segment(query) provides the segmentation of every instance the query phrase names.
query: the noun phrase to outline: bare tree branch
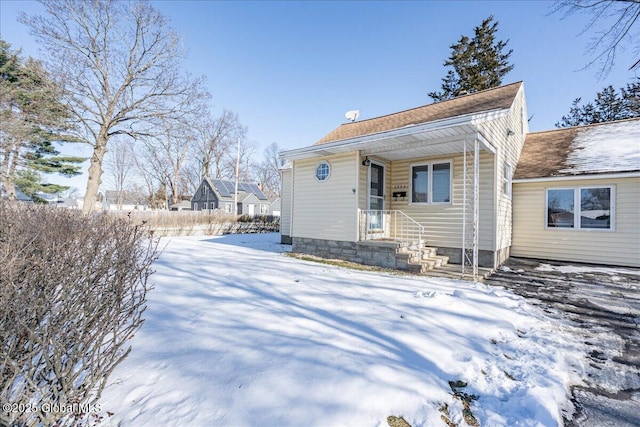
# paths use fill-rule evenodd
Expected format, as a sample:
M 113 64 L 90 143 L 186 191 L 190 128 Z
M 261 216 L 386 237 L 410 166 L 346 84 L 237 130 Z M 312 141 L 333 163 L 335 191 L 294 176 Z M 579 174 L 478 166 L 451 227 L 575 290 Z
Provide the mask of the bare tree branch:
M 192 101 L 208 97 L 202 86 L 202 79 L 192 79 L 181 66 L 183 55 L 178 34 L 170 28 L 164 17 L 146 0 L 135 1 L 81 0 L 40 0 L 46 9 L 46 16 L 21 14 L 20 21 L 28 25 L 39 42 L 49 54 L 48 65 L 63 84 L 66 101 L 82 128 L 81 135 L 93 148 L 85 197 L 84 211 L 93 210 L 103 170 L 102 165 L 111 136 L 124 133 L 133 137 L 134 142 L 139 136 L 152 134 L 157 121 L 161 119 L 179 119 L 194 113 L 199 105 Z
M 595 34 L 587 47 L 587 51 L 592 55 L 592 59 L 584 66 L 583 70 L 597 65 L 600 76 L 604 78 L 609 74 L 617 59 L 618 54 L 625 51 L 628 46 L 632 49 L 632 55 L 640 56 L 640 46 L 637 42 L 640 36 L 640 1 L 636 0 L 558 0 L 552 13 L 562 13 L 564 18 L 574 14 L 589 14 L 589 20 L 580 34 L 591 32 Z M 640 59 L 634 59 L 628 70 L 636 69 L 640 63 Z

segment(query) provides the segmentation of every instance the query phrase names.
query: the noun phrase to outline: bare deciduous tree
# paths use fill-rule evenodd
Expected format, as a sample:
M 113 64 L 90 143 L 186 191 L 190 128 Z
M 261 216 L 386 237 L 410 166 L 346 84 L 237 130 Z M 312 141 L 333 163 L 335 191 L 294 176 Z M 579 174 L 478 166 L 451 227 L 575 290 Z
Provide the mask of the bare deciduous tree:
M 636 58 L 629 64 L 631 69 L 637 68 L 640 64 L 640 45 L 636 42 L 640 36 L 640 1 L 636 0 L 561 0 L 556 3 L 553 13 L 563 13 L 564 17 L 578 13 L 589 15 L 589 20 L 582 33 L 591 32 L 596 33 L 587 48 L 594 58 L 584 67 L 587 68 L 600 63 L 599 73 L 602 77 L 606 77 L 614 66 L 618 53 L 630 45 Z
M 171 193 L 171 204 L 180 203 L 180 196 L 184 194 L 185 181 L 183 175 L 183 168 L 192 151 L 195 137 L 191 127 L 188 123 L 175 120 L 169 120 L 165 119 L 160 122 L 156 136 L 145 141 L 149 160 L 157 169 L 156 173 L 159 179 L 168 189 Z
M 107 152 L 105 158 L 106 168 L 109 172 L 111 184 L 116 192 L 116 203 L 119 210 L 123 202 L 123 198 L 124 192 L 127 188 L 133 175 L 134 165 L 133 159 L 134 155 L 133 149 L 130 142 L 120 137 L 114 140 Z
M 261 182 L 263 190 L 268 197 L 280 197 L 280 174 L 279 170 L 282 165 L 281 159 L 279 155 L 279 148 L 277 143 L 273 142 L 265 148 L 263 160 L 256 168 L 257 174 L 257 179 Z
M 149 161 L 148 149 L 143 143 L 133 150 L 133 155 L 132 159 L 135 165 L 137 174 L 141 177 L 144 182 L 144 186 L 148 195 L 151 207 L 154 208 L 164 208 L 166 204 L 166 196 L 161 201 L 156 197 L 158 191 L 162 185 L 161 181 L 159 180 L 155 165 Z
M 40 0 L 46 9 L 46 15 L 20 15 L 20 21 L 28 25 L 36 38 L 48 53 L 48 66 L 62 83 L 67 104 L 81 129 L 80 137 L 93 148 L 90 164 L 84 206 L 85 211 L 93 211 L 103 171 L 102 165 L 109 141 L 115 135 L 127 134 L 134 139 L 152 132 L 150 121 L 162 118 L 175 118 L 192 112 L 189 107 L 196 107 L 190 101 L 204 96 L 200 88 L 201 80 L 191 78 L 181 67 L 182 52 L 178 35 L 169 26 L 164 16 L 146 0 L 133 1 L 83 0 Z
M 0 333 L 0 401 L 26 410 L 0 411 L 0 425 L 33 426 L 74 425 L 88 413 L 98 400 L 112 371 L 132 350 L 128 343 L 143 322 L 151 265 L 156 256 L 156 244 L 141 227 L 132 226 L 128 220 L 106 215 L 84 215 L 77 211 L 0 201 Z
M 241 124 L 237 114 L 226 109 L 217 117 L 206 116 L 201 122 L 199 134 L 196 146 L 196 151 L 200 164 L 200 180 L 206 176 L 218 179 L 223 177 L 225 166 L 225 160 L 231 153 L 235 153 L 236 144 L 239 139 L 243 140 L 246 138 L 247 128 Z
M 239 162 L 238 161 L 238 149 L 237 142 L 233 145 L 232 149 L 228 150 L 223 160 L 223 162 L 220 175 L 222 179 L 234 180 L 236 175 L 236 164 L 239 163 L 239 169 L 238 174 L 240 181 L 249 182 L 254 179 L 254 171 L 255 167 L 252 162 L 252 159 L 256 149 L 256 143 L 241 138 L 240 143 Z

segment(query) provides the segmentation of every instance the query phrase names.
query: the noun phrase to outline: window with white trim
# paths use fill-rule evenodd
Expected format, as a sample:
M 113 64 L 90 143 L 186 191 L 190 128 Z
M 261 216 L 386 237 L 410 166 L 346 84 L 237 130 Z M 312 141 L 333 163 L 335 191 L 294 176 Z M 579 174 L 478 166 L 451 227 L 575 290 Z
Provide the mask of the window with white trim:
M 267 204 L 261 204 L 260 207 L 260 214 L 265 215 L 269 213 L 269 208 Z
M 412 165 L 411 170 L 411 203 L 451 203 L 451 176 L 452 164 L 449 160 L 448 162 L 435 162 Z
M 225 213 L 232 213 L 232 204 L 230 203 L 225 203 Z
M 317 164 L 315 171 L 315 176 L 317 180 L 321 182 L 325 181 L 329 178 L 330 174 L 330 164 L 326 161 L 321 161 L 321 162 Z
M 504 175 L 503 179 L 504 185 L 504 192 L 506 197 L 511 198 L 512 194 L 512 169 L 510 164 L 505 162 L 504 167 Z
M 611 185 L 607 187 L 589 187 L 546 189 L 546 228 L 613 230 L 613 223 L 614 189 Z

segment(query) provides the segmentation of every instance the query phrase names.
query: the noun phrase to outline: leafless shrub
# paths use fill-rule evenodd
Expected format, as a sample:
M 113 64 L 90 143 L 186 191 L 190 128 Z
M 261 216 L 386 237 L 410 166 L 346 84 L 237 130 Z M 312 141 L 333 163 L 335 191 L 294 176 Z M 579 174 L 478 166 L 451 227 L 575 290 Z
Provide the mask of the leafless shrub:
M 21 426 L 78 425 L 87 419 L 87 413 L 100 409 L 97 402 L 111 372 L 127 355 L 131 349 L 127 342 L 142 325 L 151 266 L 157 254 L 157 245 L 140 226 L 132 226 L 128 220 L 105 215 L 91 216 L 68 210 L 0 202 L 0 401 L 3 405 L 0 415 L 0 425 Z

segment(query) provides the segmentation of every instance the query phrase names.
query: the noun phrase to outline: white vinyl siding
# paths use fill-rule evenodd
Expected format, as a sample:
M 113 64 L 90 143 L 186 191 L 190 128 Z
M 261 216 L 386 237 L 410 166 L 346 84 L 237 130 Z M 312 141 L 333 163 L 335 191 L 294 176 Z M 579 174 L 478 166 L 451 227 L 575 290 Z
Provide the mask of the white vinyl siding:
M 424 226 L 428 245 L 439 247 L 462 248 L 463 188 L 463 159 L 461 155 L 453 158 L 449 157 L 436 159 L 415 159 L 391 162 L 389 168 L 391 172 L 390 184 L 393 192 L 400 191 L 407 191 L 407 196 L 404 200 L 391 197 L 386 198 L 389 208 L 401 210 Z M 451 161 L 451 191 L 452 199 L 451 203 L 411 203 L 410 185 L 412 165 L 423 163 L 445 163 Z M 494 212 L 493 208 L 494 180 L 494 164 L 493 155 L 481 150 L 480 159 L 480 204 L 479 208 L 480 220 L 479 249 L 484 250 L 493 250 L 494 234 Z
M 289 236 L 291 235 L 292 197 L 292 169 L 281 170 L 282 185 L 281 194 L 281 204 L 280 227 L 280 231 L 281 235 Z
M 505 175 L 506 169 L 505 164 L 510 165 L 513 173 L 517 165 L 524 144 L 525 136 L 528 131 L 527 112 L 524 94 L 524 86 L 522 86 L 516 96 L 507 116 L 479 124 L 480 129 L 487 140 L 491 142 L 496 149 L 495 162 L 495 190 L 496 197 L 494 202 L 495 216 L 495 250 L 508 249 L 512 242 L 512 195 L 506 191 L 507 179 Z M 509 254 L 505 252 L 501 256 L 501 262 Z
M 629 266 L 640 267 L 640 178 L 629 178 L 609 179 L 603 178 L 555 182 L 514 183 L 513 189 L 514 211 L 514 224 L 513 245 L 511 249 L 511 256 Z M 612 230 L 590 229 L 562 229 L 546 227 L 547 217 L 546 190 L 561 189 L 593 188 L 599 187 L 612 188 Z M 580 206 L 576 206 L 576 210 L 580 211 Z
M 356 195 L 354 191 L 357 185 L 357 172 L 356 163 L 358 155 L 355 151 L 345 154 L 300 160 L 296 160 L 293 165 L 293 192 L 295 199 L 293 206 L 293 219 L 291 233 L 291 237 L 302 237 L 327 240 L 348 241 L 355 241 L 357 234 L 357 220 Z M 316 177 L 316 168 L 321 161 L 326 161 L 330 166 L 330 177 L 324 181 L 319 181 Z

